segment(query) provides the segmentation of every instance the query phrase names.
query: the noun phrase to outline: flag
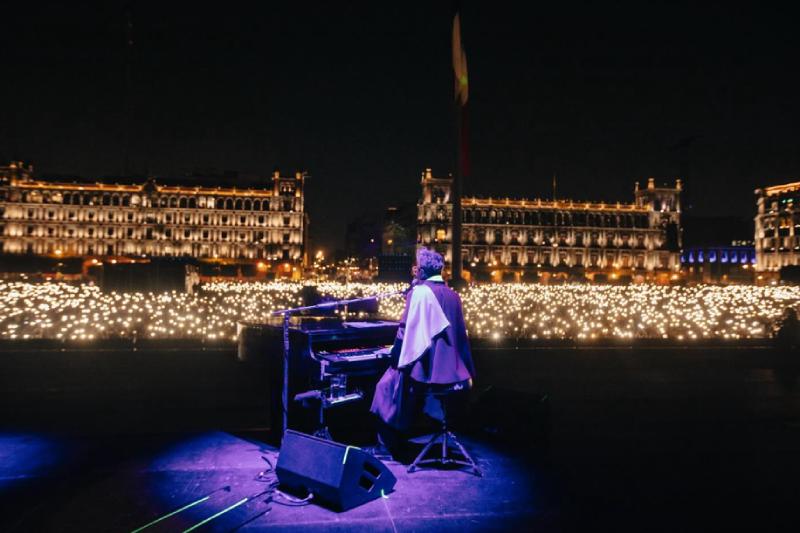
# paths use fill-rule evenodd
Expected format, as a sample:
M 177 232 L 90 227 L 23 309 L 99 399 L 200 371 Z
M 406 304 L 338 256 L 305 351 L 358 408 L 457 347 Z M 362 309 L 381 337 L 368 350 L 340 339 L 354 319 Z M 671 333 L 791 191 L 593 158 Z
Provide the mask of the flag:
M 469 172 L 468 126 L 467 105 L 469 92 L 466 55 L 462 45 L 460 22 L 460 15 L 457 11 L 453 20 L 452 47 L 455 90 L 454 96 L 457 108 L 458 120 L 458 156 L 460 167 L 461 176 L 467 176 Z
M 463 48 L 461 40 L 460 16 L 457 12 L 453 20 L 452 44 L 453 64 L 455 84 L 455 99 L 459 101 L 461 106 L 467 105 L 468 97 L 468 85 L 467 64 L 465 52 Z

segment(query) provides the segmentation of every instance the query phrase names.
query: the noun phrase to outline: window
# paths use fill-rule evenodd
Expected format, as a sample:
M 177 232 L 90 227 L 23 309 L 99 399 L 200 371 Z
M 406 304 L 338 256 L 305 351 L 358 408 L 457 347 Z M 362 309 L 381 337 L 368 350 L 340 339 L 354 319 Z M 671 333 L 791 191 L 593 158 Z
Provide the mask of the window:
M 290 234 L 288 233 L 284 233 L 283 236 L 283 243 L 289 243 L 290 238 Z
M 286 217 L 283 217 L 283 225 L 285 226 L 289 226 L 290 222 L 290 218 L 288 216 L 284 216 Z
M 446 238 L 446 230 L 442 228 L 440 228 L 436 230 L 436 238 L 435 236 L 436 241 L 444 241 Z
M 114 220 L 114 214 L 113 212 L 109 212 L 107 215 L 107 220 L 112 221 Z
M 127 237 L 132 238 L 133 236 L 133 228 L 128 228 L 127 231 Z
M 184 231 L 184 238 L 190 238 L 191 234 L 191 231 L 187 229 L 185 230 Z
M 114 233 L 114 229 L 112 228 L 108 228 L 107 230 L 107 234 L 109 237 L 113 237 Z

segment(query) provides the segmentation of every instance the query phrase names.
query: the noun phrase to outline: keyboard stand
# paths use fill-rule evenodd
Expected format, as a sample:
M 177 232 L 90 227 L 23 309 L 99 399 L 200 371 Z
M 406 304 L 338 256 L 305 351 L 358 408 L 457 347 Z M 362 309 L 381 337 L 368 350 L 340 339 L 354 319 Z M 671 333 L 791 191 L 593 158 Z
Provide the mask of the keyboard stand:
M 295 396 L 294 401 L 302 402 L 304 407 L 308 407 L 309 401 L 314 401 L 318 402 L 318 426 L 313 435 L 319 438 L 333 441 L 333 439 L 325 422 L 325 410 L 363 399 L 364 395 L 361 391 L 357 390 L 351 393 L 336 397 L 331 397 L 325 396 L 324 390 L 314 390 L 299 394 Z

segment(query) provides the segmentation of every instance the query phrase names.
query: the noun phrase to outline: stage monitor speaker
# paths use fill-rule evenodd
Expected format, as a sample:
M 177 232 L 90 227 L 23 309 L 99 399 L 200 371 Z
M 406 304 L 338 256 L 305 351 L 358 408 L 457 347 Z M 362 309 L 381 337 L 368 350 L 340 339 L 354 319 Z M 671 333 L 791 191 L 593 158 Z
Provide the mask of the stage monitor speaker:
M 287 430 L 281 447 L 276 469 L 281 488 L 298 495 L 306 492 L 313 493 L 313 501 L 337 511 L 344 511 L 377 498 L 391 491 L 396 483 L 396 478 L 383 463 L 371 455 L 357 448 L 318 438 L 292 430 Z

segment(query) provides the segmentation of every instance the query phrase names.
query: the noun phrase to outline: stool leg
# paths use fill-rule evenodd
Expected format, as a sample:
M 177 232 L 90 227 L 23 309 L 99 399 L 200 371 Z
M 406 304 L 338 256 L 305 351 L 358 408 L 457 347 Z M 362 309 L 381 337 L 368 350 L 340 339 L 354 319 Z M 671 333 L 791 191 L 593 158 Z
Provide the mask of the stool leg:
M 428 452 L 436 442 L 436 441 L 441 434 L 442 433 L 436 432 L 428 442 L 409 467 L 407 471 L 410 473 L 415 471 L 418 467 L 418 463 L 422 461 Z
M 466 460 L 471 465 L 473 470 L 475 474 L 482 477 L 482 473 L 478 467 L 477 464 L 460 442 L 452 433 L 451 438 L 455 443 Z

